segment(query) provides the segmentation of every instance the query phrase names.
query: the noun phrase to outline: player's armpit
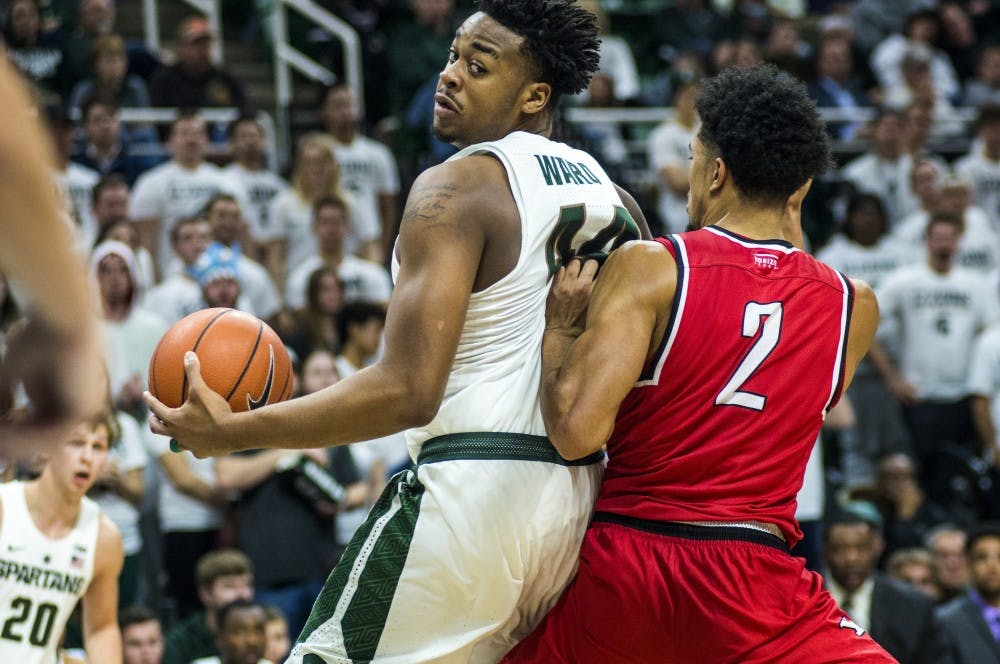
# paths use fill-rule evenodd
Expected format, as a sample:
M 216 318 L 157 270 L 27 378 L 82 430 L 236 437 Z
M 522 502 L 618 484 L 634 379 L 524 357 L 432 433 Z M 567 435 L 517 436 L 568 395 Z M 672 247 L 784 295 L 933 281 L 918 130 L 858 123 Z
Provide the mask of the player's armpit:
M 590 304 L 585 331 L 563 355 L 554 343 L 559 342 L 548 333 L 543 345 L 541 405 L 548 435 L 562 456 L 568 459 L 580 458 L 600 449 L 610 437 L 621 402 L 635 385 L 649 356 L 654 352 L 667 319 L 676 286 L 676 264 L 667 250 L 660 244 L 648 242 L 632 242 L 613 252 L 598 277 Z

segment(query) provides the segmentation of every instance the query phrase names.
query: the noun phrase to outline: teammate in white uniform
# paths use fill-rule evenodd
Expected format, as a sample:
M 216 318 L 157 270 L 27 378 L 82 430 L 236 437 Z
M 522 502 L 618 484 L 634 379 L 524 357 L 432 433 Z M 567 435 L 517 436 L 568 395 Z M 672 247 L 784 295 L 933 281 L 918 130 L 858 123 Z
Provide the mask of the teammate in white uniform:
M 116 618 L 118 594 L 117 581 L 123 562 L 122 541 L 116 527 L 85 494 L 98 477 L 109 452 L 110 422 L 102 417 L 79 425 L 65 442 L 54 448 L 39 478 L 28 483 L 12 482 L 0 487 L 0 661 L 15 664 L 50 664 L 55 661 L 65 625 L 78 601 L 83 601 L 84 642 L 90 661 L 111 664 L 121 663 L 121 640 Z
M 316 394 L 243 414 L 231 414 L 224 400 L 205 388 L 194 355 L 188 356 L 189 402 L 171 410 L 150 396 L 151 427 L 199 454 L 222 454 L 266 441 L 288 447 L 340 444 L 375 438 L 408 428 L 407 442 L 418 467 L 394 477 L 330 577 L 288 662 L 494 662 L 538 623 L 570 578 L 601 474 L 601 452 L 573 463 L 561 458 L 545 436 L 538 401 L 544 311 L 549 277 L 570 255 L 600 255 L 639 234 L 644 223 L 635 201 L 614 186 L 592 156 L 548 140 L 558 96 L 582 90 L 599 62 L 594 18 L 570 0 L 483 0 L 480 10 L 459 27 L 437 89 L 434 126 L 437 137 L 466 148 L 452 159 L 421 174 L 410 192 L 396 249 L 396 283 L 386 317 L 385 352 L 375 364 Z

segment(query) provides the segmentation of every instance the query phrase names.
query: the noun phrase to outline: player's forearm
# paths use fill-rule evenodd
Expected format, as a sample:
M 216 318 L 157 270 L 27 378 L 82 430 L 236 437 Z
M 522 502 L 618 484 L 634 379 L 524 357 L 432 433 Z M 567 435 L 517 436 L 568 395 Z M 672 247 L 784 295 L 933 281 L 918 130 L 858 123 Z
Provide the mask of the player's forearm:
M 122 644 L 119 629 L 113 623 L 84 635 L 84 643 L 88 661 L 95 664 L 122 664 Z
M 377 364 L 353 375 L 324 390 L 292 400 L 244 413 L 234 414 L 221 424 L 220 434 L 226 439 L 228 448 L 235 451 L 251 448 L 262 440 L 270 440 L 273 446 L 291 449 L 301 449 L 339 445 L 378 438 L 427 423 L 436 413 L 443 395 L 443 384 L 438 391 L 419 369 L 395 371 Z
M 600 438 L 601 443 L 595 446 L 595 432 L 587 429 L 591 425 L 580 416 L 578 405 L 585 387 L 578 372 L 564 371 L 564 366 L 579 332 L 549 327 L 544 334 L 542 346 L 542 374 L 540 394 L 540 406 L 549 439 L 564 458 L 572 460 L 583 457 L 599 449 L 606 436 Z
M 8 64 L 0 62 L 0 94 L 11 117 L 0 125 L 0 195 L 4 208 L 0 221 L 0 266 L 24 288 L 33 305 L 45 318 L 63 331 L 79 335 L 81 325 L 89 327 L 90 305 L 83 263 L 73 250 L 72 234 L 57 197 L 53 179 L 53 159 L 47 148 L 50 144 L 36 117 L 23 84 Z

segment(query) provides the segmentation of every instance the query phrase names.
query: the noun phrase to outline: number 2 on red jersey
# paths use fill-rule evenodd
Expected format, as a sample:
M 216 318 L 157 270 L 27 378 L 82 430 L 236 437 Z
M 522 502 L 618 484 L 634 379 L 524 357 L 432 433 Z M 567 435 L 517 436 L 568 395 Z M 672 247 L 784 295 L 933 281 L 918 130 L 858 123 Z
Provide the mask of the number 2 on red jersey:
M 741 333 L 744 338 L 752 338 L 759 335 L 729 380 L 715 399 L 715 405 L 737 406 L 762 412 L 766 402 L 766 395 L 745 391 L 740 389 L 763 363 L 779 343 L 783 309 L 781 302 L 759 303 L 750 301 L 745 305 Z

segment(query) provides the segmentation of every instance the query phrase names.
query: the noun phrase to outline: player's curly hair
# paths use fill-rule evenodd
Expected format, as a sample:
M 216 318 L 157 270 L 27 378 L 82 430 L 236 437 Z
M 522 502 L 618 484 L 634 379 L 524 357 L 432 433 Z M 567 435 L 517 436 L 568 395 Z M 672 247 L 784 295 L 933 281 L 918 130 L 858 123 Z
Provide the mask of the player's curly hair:
M 771 65 L 763 65 L 745 70 L 731 68 L 706 81 L 695 104 L 702 122 L 699 137 L 708 150 L 720 156 L 728 167 L 738 191 L 747 199 L 768 204 L 783 202 L 809 179 L 822 174 L 831 164 L 829 139 L 815 105 L 806 93 L 804 85 Z
M 563 94 L 576 94 L 587 88 L 591 77 L 598 69 L 600 59 L 598 29 L 595 15 L 579 6 L 572 0 L 479 0 L 479 10 L 524 39 L 521 50 L 537 66 L 540 79 L 552 86 L 554 102 Z

